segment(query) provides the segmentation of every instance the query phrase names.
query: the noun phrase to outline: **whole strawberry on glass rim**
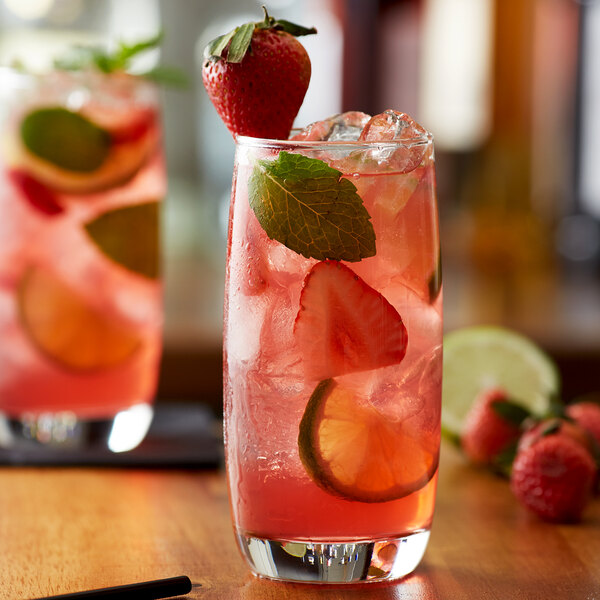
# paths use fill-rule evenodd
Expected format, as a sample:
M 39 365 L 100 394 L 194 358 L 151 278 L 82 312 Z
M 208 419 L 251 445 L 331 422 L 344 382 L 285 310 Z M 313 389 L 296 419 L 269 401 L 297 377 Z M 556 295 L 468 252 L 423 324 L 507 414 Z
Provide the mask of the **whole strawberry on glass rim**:
M 264 21 L 244 24 L 210 42 L 205 49 L 202 72 L 203 82 L 209 96 L 219 115 L 232 135 L 280 139 L 287 139 L 310 82 L 311 66 L 309 55 L 295 37 L 317 33 L 316 29 L 303 27 L 284 20 L 276 20 L 268 14 L 267 10 L 263 5 Z

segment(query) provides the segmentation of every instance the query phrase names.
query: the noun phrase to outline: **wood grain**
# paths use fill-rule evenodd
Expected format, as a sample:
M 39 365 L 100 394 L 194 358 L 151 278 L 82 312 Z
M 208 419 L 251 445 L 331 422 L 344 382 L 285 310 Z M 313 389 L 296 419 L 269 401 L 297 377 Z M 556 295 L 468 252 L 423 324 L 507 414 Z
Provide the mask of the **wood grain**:
M 188 598 L 224 600 L 348 599 L 417 600 L 444 599 L 590 599 L 600 598 L 600 499 L 595 499 L 581 524 L 567 526 L 542 523 L 519 507 L 511 494 L 506 481 L 467 465 L 455 449 L 444 445 L 436 514 L 430 545 L 423 562 L 416 573 L 399 583 L 341 587 L 291 585 L 257 579 L 250 575 L 237 550 L 232 536 L 225 480 L 221 472 L 63 468 L 0 468 L 0 599 L 24 599 L 185 574 L 196 584 Z

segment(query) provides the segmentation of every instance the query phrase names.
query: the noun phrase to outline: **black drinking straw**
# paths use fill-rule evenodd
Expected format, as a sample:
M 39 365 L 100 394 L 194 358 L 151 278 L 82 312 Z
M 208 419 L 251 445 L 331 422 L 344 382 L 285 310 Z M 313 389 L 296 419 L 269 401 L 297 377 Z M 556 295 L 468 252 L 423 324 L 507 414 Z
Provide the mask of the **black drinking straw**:
M 38 599 L 39 600 L 151 600 L 173 597 L 186 594 L 190 592 L 192 588 L 191 580 L 186 576 L 175 577 L 131 584 L 52 596 Z

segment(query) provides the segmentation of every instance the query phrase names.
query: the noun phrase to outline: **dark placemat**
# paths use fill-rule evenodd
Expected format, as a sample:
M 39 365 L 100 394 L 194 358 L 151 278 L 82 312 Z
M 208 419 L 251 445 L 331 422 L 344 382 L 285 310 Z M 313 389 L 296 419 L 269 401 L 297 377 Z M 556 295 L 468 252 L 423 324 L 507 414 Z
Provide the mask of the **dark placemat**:
M 175 403 L 167 402 L 155 404 L 153 420 L 147 435 L 143 442 L 135 449 L 125 452 L 114 453 L 102 447 L 92 447 L 73 449 L 56 449 L 40 446 L 32 448 L 0 449 L 0 464 L 11 465 L 51 466 L 52 465 L 124 467 L 179 468 L 216 468 L 222 464 L 223 450 L 220 422 L 206 406 L 196 403 Z

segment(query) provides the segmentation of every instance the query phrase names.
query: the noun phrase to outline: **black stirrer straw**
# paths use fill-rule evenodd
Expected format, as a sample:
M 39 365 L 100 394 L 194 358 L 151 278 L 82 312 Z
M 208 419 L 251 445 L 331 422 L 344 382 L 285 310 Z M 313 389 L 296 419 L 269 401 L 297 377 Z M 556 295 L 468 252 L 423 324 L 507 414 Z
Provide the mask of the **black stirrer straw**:
M 175 577 L 118 586 L 97 589 L 46 597 L 37 599 L 38 600 L 154 600 L 188 594 L 192 588 L 191 580 L 186 576 Z

